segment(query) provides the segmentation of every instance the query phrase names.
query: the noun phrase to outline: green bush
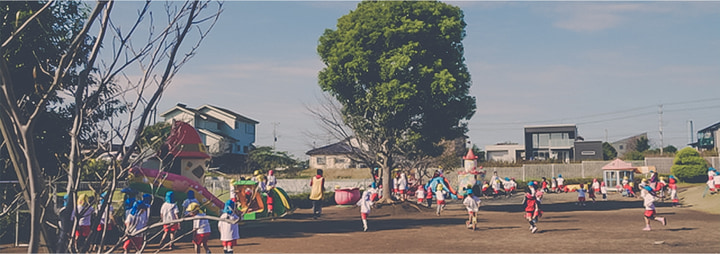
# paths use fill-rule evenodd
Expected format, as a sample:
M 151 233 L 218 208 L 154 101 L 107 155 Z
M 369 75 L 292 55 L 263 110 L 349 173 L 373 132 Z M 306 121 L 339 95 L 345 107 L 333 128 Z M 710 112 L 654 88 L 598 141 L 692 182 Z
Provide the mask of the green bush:
M 309 197 L 310 193 L 300 193 L 302 194 L 289 195 L 289 200 L 293 205 L 295 207 L 302 209 L 308 209 L 312 208 L 312 203 Z M 323 196 L 322 203 L 323 206 L 327 206 L 336 205 L 334 197 L 334 192 L 325 192 Z
M 671 168 L 671 173 L 681 181 L 692 183 L 701 183 L 707 181 L 707 176 L 708 164 L 706 160 L 700 156 L 699 152 L 690 147 L 686 147 L 677 153 Z

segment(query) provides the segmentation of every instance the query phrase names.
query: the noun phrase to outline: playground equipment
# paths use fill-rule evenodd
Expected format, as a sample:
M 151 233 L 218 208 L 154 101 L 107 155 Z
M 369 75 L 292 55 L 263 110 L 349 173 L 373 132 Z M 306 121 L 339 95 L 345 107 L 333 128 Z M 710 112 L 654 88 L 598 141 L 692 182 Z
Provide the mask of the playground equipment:
M 621 182 L 626 176 L 629 182 L 633 183 L 634 173 L 641 173 L 637 168 L 632 166 L 631 163 L 623 161 L 619 159 L 615 159 L 615 160 L 608 164 L 602 167 L 603 171 L 603 180 L 608 190 L 622 191 L 622 188 L 617 188 L 617 186 L 622 186 Z
M 149 193 L 162 199 L 167 191 L 174 191 L 176 200 L 185 200 L 188 190 L 193 190 L 202 208 L 206 211 L 208 215 L 219 216 L 224 206 L 224 202 L 219 199 L 204 187 L 205 173 L 209 167 L 210 157 L 196 129 L 185 122 L 174 121 L 170 135 L 155 157 L 146 160 L 142 164 L 129 169 L 128 182 L 130 187 L 141 192 Z M 262 217 L 266 217 L 268 213 L 265 208 L 268 207 L 264 198 L 269 194 L 256 192 L 258 182 L 247 180 L 233 182 L 235 194 L 240 188 L 253 186 L 253 198 L 257 197 L 257 201 L 253 202 L 243 201 L 246 203 L 236 202 L 246 205 L 237 207 L 249 213 L 244 215 L 246 220 L 250 220 Z M 280 205 L 274 206 L 273 212 L 278 215 L 283 216 L 293 209 L 288 201 L 287 194 L 281 189 L 276 187 L 270 191 L 270 195 L 279 196 L 275 199 Z M 257 212 L 263 212 L 263 216 L 258 216 Z M 235 195 L 242 200 L 243 195 Z

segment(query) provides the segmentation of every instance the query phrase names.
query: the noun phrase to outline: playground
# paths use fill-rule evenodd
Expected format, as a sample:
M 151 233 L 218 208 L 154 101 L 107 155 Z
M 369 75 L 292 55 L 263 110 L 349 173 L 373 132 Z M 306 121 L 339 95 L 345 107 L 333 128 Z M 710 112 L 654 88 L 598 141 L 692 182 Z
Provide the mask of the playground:
M 577 193 L 547 194 L 543 201 L 544 216 L 540 220 L 538 233 L 531 234 L 521 212 L 522 198 L 518 195 L 508 199 L 498 199 L 484 198 L 479 217 L 479 229 L 474 231 L 465 228 L 466 211 L 459 200 L 450 201 L 441 216 L 436 216 L 433 209 L 416 206 L 410 202 L 399 204 L 382 206 L 373 210 L 369 218 L 369 232 L 363 232 L 358 208 L 349 206 L 331 206 L 323 208 L 323 217 L 313 221 L 310 209 L 297 209 L 293 214 L 282 219 L 245 223 L 241 228 L 241 236 L 235 249 L 237 253 L 390 253 L 417 253 L 440 252 L 444 253 L 497 252 L 512 253 L 529 252 L 654 253 L 706 253 L 720 251 L 720 242 L 716 238 L 720 223 L 720 194 L 702 196 L 704 190 L 701 185 L 680 190 L 682 207 L 674 208 L 668 203 L 656 202 L 658 215 L 668 218 L 668 225 L 652 224 L 653 231 L 642 231 L 644 224 L 642 217 L 643 208 L 641 199 L 628 198 L 612 192 L 608 201 L 591 202 L 585 207 L 574 205 Z M 173 252 L 180 253 L 193 252 L 192 243 L 182 241 Z M 16 248 L 0 245 L 0 252 L 7 253 L 25 252 L 25 248 Z M 210 240 L 210 249 L 217 254 L 222 251 L 219 239 Z M 145 252 L 157 252 L 157 244 L 149 244 Z

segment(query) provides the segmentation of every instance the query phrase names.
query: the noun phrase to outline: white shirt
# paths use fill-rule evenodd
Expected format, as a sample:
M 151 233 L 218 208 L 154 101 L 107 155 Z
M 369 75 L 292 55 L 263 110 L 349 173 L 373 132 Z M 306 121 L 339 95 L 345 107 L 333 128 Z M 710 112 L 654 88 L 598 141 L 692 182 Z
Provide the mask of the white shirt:
M 104 225 L 107 222 L 106 215 L 104 212 L 100 211 L 100 215 L 101 219 L 100 220 L 100 224 Z M 109 212 L 108 210 L 108 214 L 112 216 L 114 208 L 112 208 L 114 207 L 110 204 L 107 205 Z
M 165 202 L 161 207 L 160 213 L 163 222 L 166 222 L 178 219 L 179 211 L 176 204 L 174 203 L 169 203 Z
M 423 199 L 425 198 L 425 194 L 423 189 L 419 188 L 416 191 L 416 197 L 419 199 Z
M 593 182 L 592 187 L 594 189 L 599 189 L 600 187 L 600 183 L 598 182 Z
M 437 201 L 441 201 L 445 200 L 444 193 L 444 191 L 440 190 L 442 191 L 437 191 L 435 192 Z
M 643 189 L 641 191 L 641 196 L 644 200 L 645 211 L 646 210 L 655 210 L 654 202 L 655 198 L 654 196 L 650 194 L 647 190 Z
M 275 187 L 277 185 L 277 181 L 275 176 L 273 175 L 269 175 L 265 178 L 267 178 L 267 181 L 266 186 L 268 190 Z
M 481 201 L 480 198 L 477 197 L 473 195 L 468 195 L 463 201 L 463 203 L 466 207 L 468 211 L 473 212 L 478 212 L 480 205 Z
M 368 199 L 362 198 L 355 204 L 360 207 L 360 212 L 363 213 L 369 214 L 371 210 L 371 205 L 372 207 L 373 203 L 370 199 L 369 201 L 369 194 L 367 198 Z
M 585 195 L 585 190 L 581 188 L 579 189 L 577 189 L 578 197 L 583 197 L 584 199 Z
M 218 230 L 220 233 L 220 241 L 231 241 L 239 238 L 239 229 L 238 224 L 229 223 L 221 220 L 222 221 L 218 221 Z M 222 219 L 236 220 L 240 217 L 234 214 L 230 214 L 224 213 L 219 217 Z
M 564 179 L 562 178 L 557 178 L 557 182 L 558 186 L 561 185 L 565 184 L 564 183 Z
M 197 220 L 193 220 L 193 228 L 198 230 L 195 232 L 198 234 L 206 233 L 210 233 L 211 231 L 210 225 L 207 219 L 201 219 Z M 203 213 L 198 213 L 197 216 L 204 216 L 207 214 Z
M 400 178 L 398 182 L 398 188 L 399 190 L 403 190 L 407 189 L 407 178 L 406 178 L 404 173 L 402 173 Z
M 92 207 L 87 207 L 87 209 L 83 215 L 79 218 L 78 225 L 81 226 L 90 226 L 91 224 L 91 216 L 94 210 Z M 76 220 L 76 214 L 81 212 L 84 208 L 85 209 L 82 205 L 78 205 L 73 211 L 71 216 L 71 220 Z
M 127 225 L 126 231 L 128 234 L 132 234 L 142 229 L 146 226 L 147 222 L 147 217 L 144 210 L 140 210 L 136 215 L 129 214 L 125 221 L 126 227 Z M 144 232 L 143 234 L 135 235 L 138 236 L 143 236 Z

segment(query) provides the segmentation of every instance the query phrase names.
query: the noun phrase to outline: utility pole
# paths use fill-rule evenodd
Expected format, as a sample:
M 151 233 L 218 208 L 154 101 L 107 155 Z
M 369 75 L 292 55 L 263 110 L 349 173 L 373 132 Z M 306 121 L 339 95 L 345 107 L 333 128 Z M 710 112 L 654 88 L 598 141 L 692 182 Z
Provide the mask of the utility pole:
M 273 151 L 276 150 L 277 135 L 276 130 L 276 129 L 279 124 L 278 122 L 274 122 L 272 123 L 273 127 Z
M 663 153 L 664 146 L 663 133 L 662 114 L 663 116 L 663 106 L 664 105 L 660 104 L 658 114 L 659 112 L 659 132 L 661 145 L 660 146 L 660 155 L 664 154 Z

